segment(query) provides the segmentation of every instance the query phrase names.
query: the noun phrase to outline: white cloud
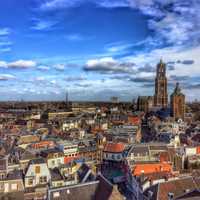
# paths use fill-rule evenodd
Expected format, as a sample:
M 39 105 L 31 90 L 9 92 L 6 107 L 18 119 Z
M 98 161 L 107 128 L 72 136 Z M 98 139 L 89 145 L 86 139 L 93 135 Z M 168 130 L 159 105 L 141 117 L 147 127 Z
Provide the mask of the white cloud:
M 13 75 L 9 74 L 0 74 L 0 81 L 4 81 L 11 80 L 17 78 Z
M 6 36 L 10 34 L 11 32 L 12 31 L 8 28 L 0 28 L 0 36 Z
M 49 82 L 53 85 L 56 85 L 57 83 L 57 81 L 56 80 L 52 80 Z
M 129 48 L 135 45 L 133 45 L 133 44 L 121 42 L 115 42 L 117 43 L 112 43 L 105 46 L 105 50 L 112 53 L 113 51 L 113 53 L 118 52 L 123 52 L 127 50 Z
M 45 1 L 42 5 L 41 3 L 40 9 L 46 11 L 58 9 L 62 9 L 64 8 L 77 6 L 77 4 L 82 2 L 82 0 L 72 0 L 74 1 L 70 0 L 49 0 Z
M 4 61 L 0 61 L 0 67 L 6 68 L 10 68 L 23 69 L 31 68 L 36 66 L 36 62 L 31 60 L 16 60 L 18 61 L 8 62 Z
M 86 80 L 86 77 L 82 76 L 68 76 L 63 79 L 68 82 L 78 81 L 78 82 Z
M 111 57 L 106 57 L 104 58 L 88 60 L 85 66 L 84 65 L 84 70 L 87 71 L 92 71 L 102 73 L 133 73 L 134 71 L 134 63 L 130 62 L 120 62 L 116 60 Z
M 124 7 L 129 7 L 130 5 L 131 4 L 127 1 L 129 0 L 117 0 L 113 1 L 107 0 L 94 0 L 94 1 L 98 6 L 107 8 Z
M 189 65 L 185 65 L 184 63 L 180 62 L 181 63 L 176 63 L 174 70 L 169 70 L 168 73 L 169 77 L 171 75 L 188 76 L 200 76 L 200 67 L 199 69 L 200 63 L 199 55 L 200 53 L 200 47 L 191 48 L 187 49 L 186 50 L 178 47 L 167 47 L 165 48 L 157 49 L 150 51 L 152 52 L 145 53 L 141 53 L 137 55 L 131 56 L 124 58 L 127 61 L 133 62 L 137 64 L 137 66 L 143 66 L 148 63 L 149 63 L 156 67 L 156 65 L 160 59 L 161 58 L 163 58 L 164 62 L 168 62 L 174 60 L 174 61 L 181 60 L 189 59 L 195 61 Z
M 41 77 L 37 77 L 36 76 L 35 81 L 42 82 L 46 80 L 45 77 L 39 76 Z
M 57 64 L 53 66 L 55 67 L 54 68 L 59 71 L 64 71 L 65 69 L 65 64 Z
M 68 34 L 70 35 L 66 35 L 65 37 L 67 40 L 74 41 L 80 41 L 84 39 L 84 37 L 82 35 L 78 34 Z
M 3 53 L 12 51 L 11 50 L 11 48 L 10 47 L 6 47 L 4 48 L 0 48 L 0 52 Z
M 12 42 L 8 41 L 0 41 L 0 46 L 8 46 L 12 45 Z
M 7 67 L 7 63 L 4 61 L 0 61 L 0 67 L 6 68 Z
M 50 69 L 50 67 L 44 65 L 40 65 L 36 68 L 39 70 L 43 70 L 46 71 Z
M 38 30 L 49 30 L 53 28 L 58 22 L 56 21 L 47 20 L 39 19 L 35 19 L 34 17 L 33 22 L 34 20 L 34 24 L 31 28 L 31 29 Z

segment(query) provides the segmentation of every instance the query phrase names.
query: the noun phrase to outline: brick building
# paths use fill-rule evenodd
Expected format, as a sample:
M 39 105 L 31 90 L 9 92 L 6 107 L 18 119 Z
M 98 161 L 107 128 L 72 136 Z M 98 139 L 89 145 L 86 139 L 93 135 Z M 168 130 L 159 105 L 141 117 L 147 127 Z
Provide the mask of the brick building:
M 175 120 L 180 119 L 184 120 L 185 110 L 185 96 L 181 91 L 180 86 L 179 88 L 179 83 L 177 83 L 173 93 L 171 95 L 171 114 L 174 118 Z

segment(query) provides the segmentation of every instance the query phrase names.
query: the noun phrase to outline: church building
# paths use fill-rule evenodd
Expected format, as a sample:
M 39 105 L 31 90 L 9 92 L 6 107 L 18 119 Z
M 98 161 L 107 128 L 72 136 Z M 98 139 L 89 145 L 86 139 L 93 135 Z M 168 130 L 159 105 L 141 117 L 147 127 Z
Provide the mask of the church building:
M 167 85 L 166 68 L 166 64 L 162 62 L 162 60 L 161 59 L 157 66 L 157 71 L 155 81 L 155 91 L 154 100 L 154 104 L 156 107 L 165 108 L 167 107 L 168 103 L 168 98 Z
M 175 120 L 181 119 L 184 120 L 185 110 L 185 96 L 181 91 L 179 84 L 180 83 L 177 83 L 173 93 L 171 95 L 171 112 L 172 118 L 173 116 Z

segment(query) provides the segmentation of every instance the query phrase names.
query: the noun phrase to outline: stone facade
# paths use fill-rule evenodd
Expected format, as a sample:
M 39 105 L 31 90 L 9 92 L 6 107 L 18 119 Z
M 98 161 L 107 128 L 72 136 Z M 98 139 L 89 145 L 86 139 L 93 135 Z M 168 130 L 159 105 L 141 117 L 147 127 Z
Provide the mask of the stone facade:
M 137 102 L 137 109 L 140 111 L 144 111 L 145 113 L 150 111 L 153 106 L 153 97 L 151 96 L 139 96 Z
M 184 120 L 185 110 L 185 96 L 182 92 L 181 94 L 181 90 L 178 83 L 177 83 L 173 93 L 171 95 L 171 112 L 172 118 L 173 116 L 175 120 L 181 119 Z
M 155 80 L 155 90 L 154 103 L 156 107 L 166 108 L 168 104 L 168 98 L 167 85 L 166 68 L 166 64 L 162 62 L 162 59 L 159 64 L 157 66 L 157 72 Z

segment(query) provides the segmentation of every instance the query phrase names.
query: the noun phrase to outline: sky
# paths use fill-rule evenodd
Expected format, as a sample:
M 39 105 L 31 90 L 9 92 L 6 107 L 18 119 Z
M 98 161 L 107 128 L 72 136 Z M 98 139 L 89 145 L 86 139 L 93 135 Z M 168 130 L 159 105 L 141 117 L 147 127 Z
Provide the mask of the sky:
M 178 81 L 188 102 L 200 98 L 200 0 L 194 0 L 19 0 L 0 1 L 0 100 L 22 100 L 26 101 L 35 100 L 65 100 L 67 91 L 70 100 L 97 101 L 109 100 L 113 95 L 124 101 L 130 101 L 140 95 L 153 95 L 156 64 L 162 59 L 167 65 L 168 89 L 169 96 Z

